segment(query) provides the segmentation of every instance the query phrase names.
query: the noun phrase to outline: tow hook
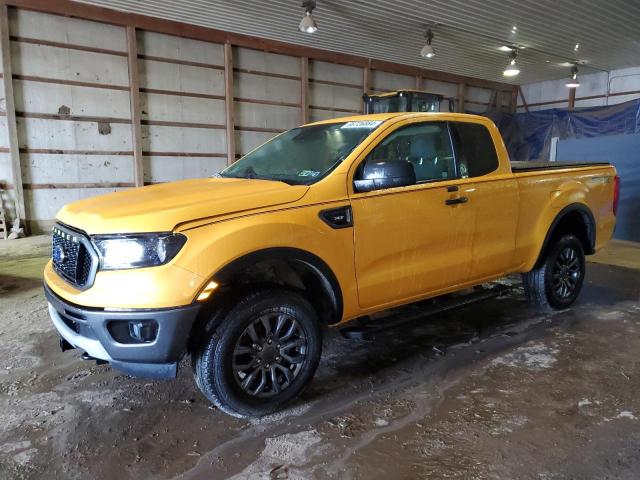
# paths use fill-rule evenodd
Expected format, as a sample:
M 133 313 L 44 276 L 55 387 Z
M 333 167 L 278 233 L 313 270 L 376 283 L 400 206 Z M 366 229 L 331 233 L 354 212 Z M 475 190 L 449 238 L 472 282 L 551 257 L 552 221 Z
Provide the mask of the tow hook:
M 68 342 L 68 341 L 61 337 L 59 339 L 59 345 L 62 352 L 66 352 L 64 351 L 75 349 L 75 347 Z
M 103 365 L 108 363 L 107 361 L 100 359 L 95 358 L 91 356 L 86 352 L 83 352 L 81 356 L 82 359 L 85 360 L 89 361 L 91 360 L 95 360 L 96 364 L 99 365 Z

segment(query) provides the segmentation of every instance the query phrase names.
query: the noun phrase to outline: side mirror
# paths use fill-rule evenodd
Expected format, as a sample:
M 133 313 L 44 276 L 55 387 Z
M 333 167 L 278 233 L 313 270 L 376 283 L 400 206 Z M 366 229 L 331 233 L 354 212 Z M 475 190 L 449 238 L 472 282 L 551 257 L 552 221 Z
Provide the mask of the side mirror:
M 379 162 L 365 162 L 361 178 L 354 180 L 354 190 L 359 193 L 382 189 L 407 186 L 416 184 L 416 177 L 413 165 L 407 161 L 383 161 Z

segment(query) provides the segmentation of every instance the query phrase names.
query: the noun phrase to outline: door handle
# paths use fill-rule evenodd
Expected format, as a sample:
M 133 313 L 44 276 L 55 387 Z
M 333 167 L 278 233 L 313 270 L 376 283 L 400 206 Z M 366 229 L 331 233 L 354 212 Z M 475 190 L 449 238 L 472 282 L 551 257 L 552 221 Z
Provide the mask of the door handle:
M 468 198 L 463 196 L 461 197 L 450 199 L 445 200 L 445 204 L 449 206 L 459 204 L 463 204 L 468 202 Z
M 460 189 L 459 188 L 457 185 L 447 186 L 447 192 L 456 192 Z

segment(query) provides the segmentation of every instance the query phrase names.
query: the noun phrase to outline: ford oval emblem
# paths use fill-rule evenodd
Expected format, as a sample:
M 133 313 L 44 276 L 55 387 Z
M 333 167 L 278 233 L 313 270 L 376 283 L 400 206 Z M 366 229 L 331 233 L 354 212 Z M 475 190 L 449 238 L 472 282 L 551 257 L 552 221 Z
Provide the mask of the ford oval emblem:
M 57 245 L 53 248 L 52 255 L 53 261 L 58 264 L 62 264 L 65 260 L 66 258 L 66 254 L 62 246 L 58 245 Z

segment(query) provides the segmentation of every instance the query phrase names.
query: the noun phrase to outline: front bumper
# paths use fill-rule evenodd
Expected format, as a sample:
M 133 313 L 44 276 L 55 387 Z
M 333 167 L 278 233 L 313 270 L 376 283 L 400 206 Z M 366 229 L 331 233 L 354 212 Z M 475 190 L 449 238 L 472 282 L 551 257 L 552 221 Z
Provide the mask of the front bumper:
M 54 325 L 62 338 L 74 347 L 84 351 L 91 357 L 111 363 L 113 367 L 131 375 L 152 378 L 172 378 L 176 376 L 178 360 L 186 350 L 191 328 L 201 309 L 201 305 L 191 305 L 177 308 L 116 311 L 78 306 L 67 302 L 53 292 L 45 283 L 44 287 L 50 315 Z M 112 334 L 114 322 L 134 322 L 136 321 L 155 321 L 157 328 L 155 338 L 147 343 L 123 343 L 116 340 Z

